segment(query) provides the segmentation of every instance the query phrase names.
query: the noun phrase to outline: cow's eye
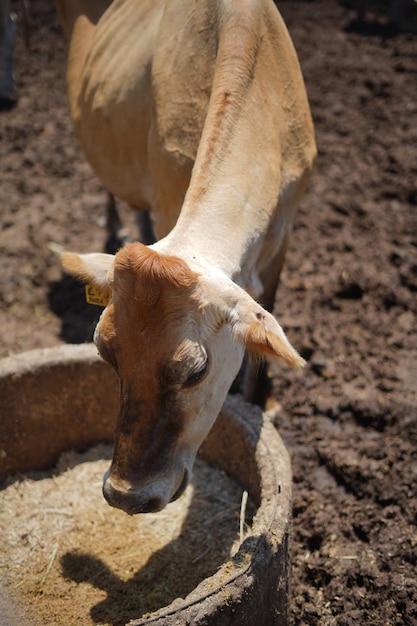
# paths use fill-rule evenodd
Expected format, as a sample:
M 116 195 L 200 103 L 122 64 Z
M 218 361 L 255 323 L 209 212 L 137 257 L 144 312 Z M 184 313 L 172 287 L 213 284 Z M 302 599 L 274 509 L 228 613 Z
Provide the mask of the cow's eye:
M 184 388 L 189 388 L 194 386 L 200 382 L 204 377 L 207 371 L 208 367 L 208 358 L 203 364 L 196 369 L 192 371 L 183 385 Z

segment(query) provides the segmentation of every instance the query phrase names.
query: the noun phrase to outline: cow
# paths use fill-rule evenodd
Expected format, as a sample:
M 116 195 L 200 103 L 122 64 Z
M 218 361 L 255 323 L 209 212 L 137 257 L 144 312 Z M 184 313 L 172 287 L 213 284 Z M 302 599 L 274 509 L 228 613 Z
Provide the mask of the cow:
M 0 0 L 0 110 L 12 108 L 16 101 L 16 89 L 13 70 L 13 52 L 17 28 L 16 23 L 16 15 L 11 12 L 10 7 L 10 0 Z
M 97 289 L 106 303 L 93 337 L 101 357 L 114 368 L 120 378 L 120 402 L 116 425 L 113 459 L 103 481 L 103 493 L 109 504 L 132 514 L 158 511 L 180 496 L 189 481 L 196 453 L 214 422 L 247 353 L 250 359 L 244 385 L 246 398 L 251 401 L 257 394 L 256 374 L 265 358 L 279 359 L 294 369 L 305 364 L 271 313 L 296 209 L 307 186 L 316 153 L 314 131 L 301 70 L 290 36 L 272 0 L 54 0 L 69 44 L 67 78 L 70 112 L 76 135 L 86 156 L 106 188 L 138 211 L 150 211 L 156 243 L 131 242 L 115 254 L 63 252 L 62 260 L 65 270 Z
M 18 28 L 21 27 L 26 50 L 29 51 L 30 41 L 30 9 L 29 0 L 20 0 L 19 5 L 19 12 L 11 11 L 11 0 L 0 0 L 0 110 L 10 110 L 17 102 L 17 94 L 16 83 L 14 73 L 14 50 Z

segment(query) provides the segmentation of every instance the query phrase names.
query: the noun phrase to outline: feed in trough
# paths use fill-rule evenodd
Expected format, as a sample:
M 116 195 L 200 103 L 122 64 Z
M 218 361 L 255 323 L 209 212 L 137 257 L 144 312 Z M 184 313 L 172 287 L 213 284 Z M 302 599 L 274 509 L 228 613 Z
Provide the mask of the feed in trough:
M 0 558 L 0 568 L 6 589 L 17 603 L 26 610 L 31 624 L 35 626 L 49 623 L 67 625 L 70 615 L 73 624 L 123 624 L 169 604 L 176 598 L 187 595 L 200 581 L 214 573 L 240 546 L 240 511 L 243 489 L 219 469 L 197 458 L 193 481 L 183 496 L 161 513 L 129 517 L 122 512 L 108 507 L 101 495 L 102 476 L 111 456 L 111 446 L 100 445 L 82 454 L 64 453 L 53 471 L 14 477 L 0 494 L 0 531 L 3 543 Z

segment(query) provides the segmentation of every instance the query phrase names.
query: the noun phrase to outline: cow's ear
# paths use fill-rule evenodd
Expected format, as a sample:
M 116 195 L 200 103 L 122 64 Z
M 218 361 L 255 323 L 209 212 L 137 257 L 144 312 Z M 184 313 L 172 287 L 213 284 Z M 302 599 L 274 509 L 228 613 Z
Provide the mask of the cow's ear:
M 63 252 L 61 255 L 61 261 L 63 266 L 66 271 L 85 283 L 92 285 L 98 289 L 108 293 L 111 292 L 111 287 L 113 276 L 114 256 L 102 253 L 78 254 L 70 252 Z
M 246 294 L 235 306 L 232 324 L 233 332 L 238 341 L 243 344 L 248 354 L 256 358 L 272 357 L 283 360 L 286 364 L 293 368 L 303 367 L 305 363 L 304 359 L 300 356 L 290 343 L 281 327 L 274 317 L 253 300 L 251 297 Z

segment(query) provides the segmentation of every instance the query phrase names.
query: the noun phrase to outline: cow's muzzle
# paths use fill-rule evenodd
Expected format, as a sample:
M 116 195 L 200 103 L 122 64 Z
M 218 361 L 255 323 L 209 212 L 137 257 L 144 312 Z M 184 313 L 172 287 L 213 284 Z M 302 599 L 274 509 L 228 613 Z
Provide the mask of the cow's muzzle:
M 103 486 L 103 495 L 109 505 L 122 510 L 131 515 L 142 513 L 153 513 L 162 510 L 170 501 L 174 501 L 181 496 L 188 484 L 189 477 L 187 469 L 185 469 L 180 484 L 173 494 L 169 493 L 164 482 L 153 481 L 144 487 L 135 487 L 125 481 L 122 482 L 116 481 L 111 477 L 110 470 L 104 475 Z

